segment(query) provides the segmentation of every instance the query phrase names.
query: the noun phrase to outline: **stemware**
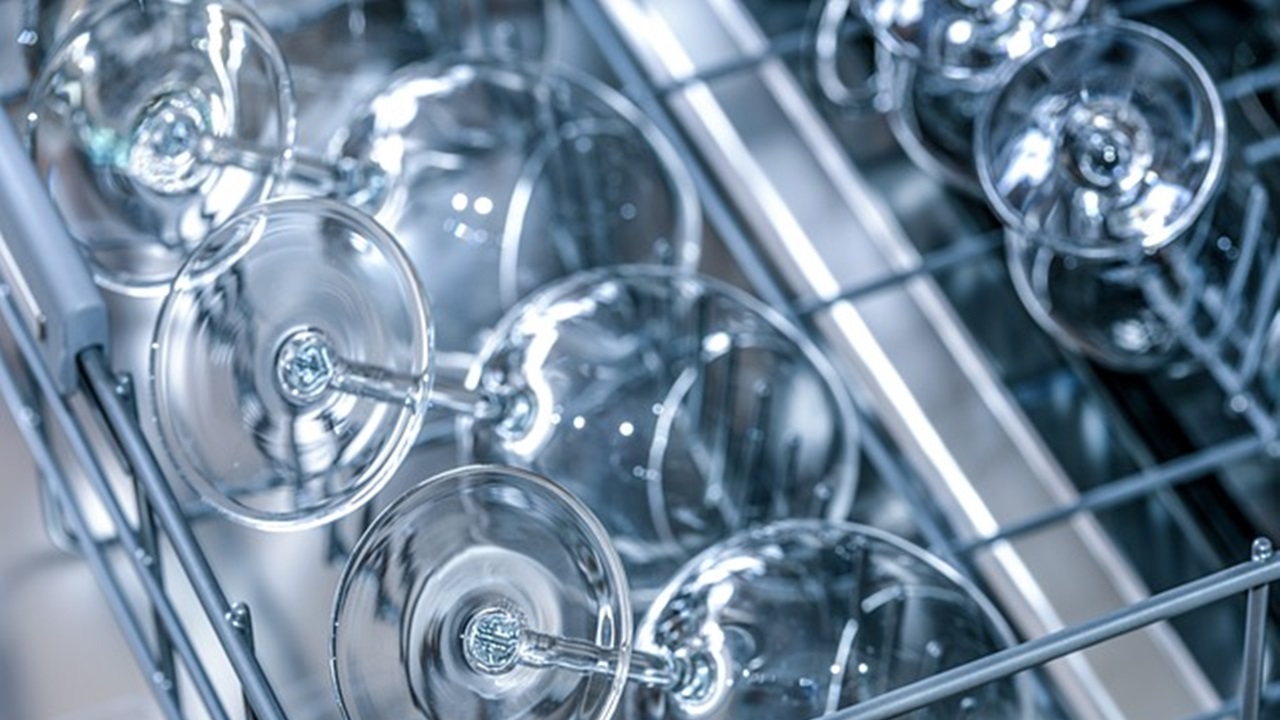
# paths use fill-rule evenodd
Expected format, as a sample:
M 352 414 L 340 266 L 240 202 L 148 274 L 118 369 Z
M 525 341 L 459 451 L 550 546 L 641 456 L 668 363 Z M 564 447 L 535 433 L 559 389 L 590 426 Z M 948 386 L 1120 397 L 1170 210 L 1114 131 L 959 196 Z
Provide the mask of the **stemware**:
M 299 108 L 298 148 L 320 156 L 332 136 L 364 100 L 381 89 L 391 74 L 411 63 L 452 56 L 499 59 L 513 63 L 544 62 L 557 56 L 561 23 L 559 0 L 322 0 L 316 3 L 293 0 L 255 0 L 253 5 L 277 37 L 293 75 Z
M 999 649 L 1011 636 L 997 614 L 974 588 L 920 549 L 871 528 L 821 521 L 780 523 L 737 536 L 691 561 L 647 614 L 635 639 L 622 565 L 600 523 L 573 496 L 539 476 L 510 468 L 482 466 L 458 469 L 425 481 L 393 502 L 362 536 L 344 570 L 335 599 L 331 643 L 333 677 L 341 710 L 348 720 L 384 718 L 496 717 L 610 718 L 627 682 L 639 690 L 627 703 L 627 717 L 722 718 L 817 716 Z M 1028 696 L 1020 681 L 1010 679 L 933 706 L 916 717 L 1026 718 Z
M 1226 113 L 1207 71 L 1185 47 L 1153 28 L 1126 21 L 1060 33 L 1054 46 L 1032 54 L 1012 72 L 979 121 L 977 140 L 980 176 L 986 196 L 1007 227 L 1009 263 L 1017 291 L 1039 321 L 1064 343 L 1118 369 L 1139 370 L 1163 366 L 1189 350 L 1203 359 L 1237 331 L 1264 259 L 1275 253 L 1268 245 L 1277 225 L 1255 178 L 1242 161 L 1228 153 Z
M 270 530 L 304 529 L 335 519 L 367 502 L 390 478 L 412 446 L 422 422 L 431 378 L 430 313 L 412 268 L 395 240 L 371 219 L 345 205 L 329 200 L 281 199 L 254 206 L 220 226 L 191 255 L 175 279 L 156 320 L 150 362 L 154 423 L 172 470 L 194 487 L 215 509 L 248 526 Z
M 351 512 L 384 485 L 408 452 L 428 405 L 457 414 L 464 452 L 479 458 L 500 458 L 562 470 L 601 510 L 638 571 L 641 591 L 692 554 L 741 527 L 787 514 L 839 517 L 848 512 L 856 480 L 856 424 L 847 398 L 837 390 L 832 372 L 792 329 L 753 301 L 710 282 L 676 270 L 638 267 L 584 272 L 533 297 L 503 322 L 463 385 L 444 374 L 437 381 L 432 318 L 417 278 L 398 245 L 374 220 L 339 202 L 274 200 L 245 212 L 214 232 L 183 268 L 159 313 L 150 362 L 159 433 L 176 470 L 212 504 L 235 520 L 271 531 L 311 527 Z M 776 472 L 775 483 L 748 486 L 738 480 L 742 471 L 759 466 Z
M 987 94 L 1000 84 L 1003 71 L 1013 62 L 1042 46 L 1046 36 L 1082 21 L 1093 0 L 828 0 L 817 42 L 827 50 L 818 52 L 818 74 L 825 94 L 840 107 L 867 96 L 866 89 L 851 89 L 834 67 L 841 56 L 834 50 L 846 43 L 839 38 L 842 18 L 855 14 L 853 21 L 868 24 L 876 39 L 875 75 L 866 85 L 878 92 L 877 105 L 888 112 L 889 125 L 904 151 L 916 164 L 958 187 L 977 191 L 973 150 L 973 124 Z M 865 100 L 852 103 L 855 108 L 865 106 Z
M 80 14 L 50 53 L 29 95 L 28 131 L 32 154 L 72 236 L 81 244 L 101 285 L 128 294 L 160 294 L 192 248 L 216 227 L 243 208 L 267 198 L 286 172 L 293 140 L 293 100 L 287 68 L 271 36 L 249 9 L 234 0 L 203 0 L 195 2 L 117 0 Z M 252 147 L 257 161 L 248 164 L 237 161 L 238 146 Z
M 441 352 L 476 352 L 481 334 L 529 292 L 576 270 L 626 263 L 646 263 L 690 269 L 698 262 L 702 227 L 696 193 L 686 168 L 664 136 L 623 96 L 593 79 L 567 69 L 479 60 L 417 64 L 401 71 L 353 115 L 331 143 L 327 166 L 345 170 L 334 195 L 369 211 L 403 243 L 433 300 L 451 310 L 438 320 L 436 339 Z
M 460 309 L 437 329 L 441 348 L 474 351 L 477 335 L 526 292 L 575 269 L 627 261 L 694 266 L 700 247 L 700 212 L 688 173 L 663 137 L 621 96 L 591 79 L 530 63 L 454 59 L 410 66 L 364 102 L 338 130 L 325 157 L 296 151 L 293 84 L 279 50 L 249 7 L 230 2 L 119 2 L 80 15 L 45 65 L 33 96 L 29 119 L 33 153 L 74 236 L 83 244 L 100 284 L 133 295 L 161 295 L 184 258 L 208 232 L 241 209 L 271 196 L 286 179 L 291 188 L 347 201 L 374 215 L 409 249 L 430 292 Z M 141 57 L 154 50 L 165 61 L 159 71 Z M 480 291 L 493 282 L 499 292 Z
M 834 370 L 793 325 L 750 296 L 713 280 L 666 269 L 638 266 L 581 273 L 541 291 L 504 317 L 471 367 L 466 387 L 490 406 L 504 404 L 518 412 L 471 414 L 460 419 L 460 440 L 466 459 L 524 467 L 558 480 L 598 515 L 611 535 L 628 571 L 632 602 L 643 609 L 670 575 L 693 554 L 742 528 L 784 517 L 847 517 L 857 482 L 858 422 Z

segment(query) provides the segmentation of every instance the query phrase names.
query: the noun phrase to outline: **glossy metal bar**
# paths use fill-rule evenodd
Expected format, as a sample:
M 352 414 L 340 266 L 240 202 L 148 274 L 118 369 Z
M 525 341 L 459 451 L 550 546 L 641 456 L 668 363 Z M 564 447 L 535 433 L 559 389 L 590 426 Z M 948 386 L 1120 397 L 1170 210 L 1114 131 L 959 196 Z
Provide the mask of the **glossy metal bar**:
M 1118 612 L 1026 642 L 1016 647 L 993 654 L 877 697 L 847 709 L 823 716 L 822 720 L 886 720 L 926 707 L 935 702 L 1046 663 L 1244 592 L 1263 587 L 1280 579 L 1280 559 L 1273 557 L 1266 560 L 1246 562 L 1163 593 L 1152 596 Z
M 69 537 L 85 560 L 124 636 L 125 640 L 163 713 L 171 720 L 181 720 L 182 713 L 170 689 L 177 684 L 172 673 L 166 673 L 153 655 L 148 643 L 143 624 L 122 591 L 122 586 L 107 556 L 109 545 L 93 538 L 82 510 L 74 500 L 68 499 L 70 489 L 66 487 L 65 474 L 38 429 L 34 411 L 26 405 L 8 363 L 0 363 L 0 394 L 14 414 L 19 428 L 32 453 L 33 459 L 46 481 L 56 486 L 55 497 L 60 512 L 67 523 L 71 525 Z M 5 286 L 1 292 L 5 297 L 0 304 L 7 306 L 9 289 Z
M 129 409 L 115 391 L 116 381 L 102 349 L 96 347 L 85 351 L 79 359 L 85 386 L 112 432 L 135 477 L 151 500 L 154 512 L 218 639 L 242 684 L 249 703 L 261 720 L 285 720 L 284 711 L 255 654 L 244 636 L 235 626 L 233 610 L 194 535 L 181 506 L 160 470 Z

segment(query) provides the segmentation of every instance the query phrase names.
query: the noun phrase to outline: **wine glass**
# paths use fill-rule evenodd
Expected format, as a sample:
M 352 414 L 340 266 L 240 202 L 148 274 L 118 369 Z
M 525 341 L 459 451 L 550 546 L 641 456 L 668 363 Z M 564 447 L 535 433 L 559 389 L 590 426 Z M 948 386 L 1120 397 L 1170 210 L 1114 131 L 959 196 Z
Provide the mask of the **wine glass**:
M 29 96 L 28 130 L 32 154 L 71 235 L 80 243 L 101 286 L 130 295 L 161 294 L 191 249 L 213 229 L 247 206 L 267 198 L 287 171 L 293 138 L 293 101 L 287 67 L 271 36 L 248 8 L 233 0 L 202 0 L 194 2 L 117 0 L 81 13 L 50 53 Z M 238 161 L 240 146 L 253 148 L 254 163 Z
M 900 538 L 868 526 L 810 519 L 783 521 L 742 533 L 713 547 L 684 566 L 670 582 L 636 630 L 635 653 L 678 657 L 695 649 L 707 653 L 709 687 L 701 699 L 674 697 L 651 684 L 639 684 L 625 700 L 628 719 L 817 717 L 858 703 L 1012 645 L 1015 638 L 1001 616 L 976 587 L 934 556 Z M 980 717 L 986 719 L 1034 717 L 1026 679 L 1010 679 L 937 703 L 908 716 L 917 720 Z
M 316 526 L 351 512 L 372 497 L 389 480 L 413 444 L 423 420 L 431 377 L 430 314 L 412 267 L 394 239 L 374 221 L 345 205 L 330 200 L 280 199 L 252 207 L 216 229 L 183 266 L 161 308 L 154 330 L 150 366 L 155 427 L 173 471 L 195 488 L 211 506 L 238 522 L 264 530 L 293 530 Z
M 976 138 L 981 182 L 988 200 L 1008 229 L 1008 249 L 1015 286 L 1038 320 L 1069 345 L 1114 368 L 1140 370 L 1164 365 L 1191 344 L 1204 353 L 1231 333 L 1237 313 L 1230 308 L 1245 292 L 1266 227 L 1275 225 L 1268 210 L 1251 195 L 1252 177 L 1241 167 L 1227 176 L 1227 127 L 1221 99 L 1203 66 L 1180 43 L 1152 28 L 1127 21 L 1060 32 L 1055 45 L 1030 55 L 1011 73 L 980 119 Z
M 958 187 L 976 190 L 973 149 L 973 124 L 987 94 L 1001 83 L 1001 75 L 1008 65 L 1044 45 L 1047 36 L 1080 22 L 1089 10 L 1093 0 L 861 0 L 859 10 L 877 38 L 876 75 L 881 92 L 886 96 L 889 124 L 903 149 L 914 162 Z M 828 0 L 834 5 L 848 5 L 848 0 Z
M 452 311 L 437 321 L 436 342 L 441 352 L 476 352 L 481 334 L 530 291 L 577 270 L 626 263 L 648 263 L 690 269 L 699 261 L 701 230 L 700 206 L 687 170 L 666 138 L 626 98 L 594 79 L 567 69 L 485 60 L 429 62 L 404 69 L 360 108 L 333 140 L 325 167 L 338 169 L 332 194 L 370 212 L 402 242 L 432 298 Z
M 680 564 L 709 545 L 745 527 L 789 516 L 836 519 L 847 516 L 857 484 L 858 420 L 835 372 L 798 329 L 754 298 L 710 279 L 654 267 L 637 266 L 585 272 L 543 290 L 504 317 L 475 361 L 465 384 L 475 396 L 497 398 L 487 403 L 519 410 L 462 417 L 459 424 L 460 445 L 467 460 L 520 466 L 557 479 L 596 513 L 610 533 L 628 571 L 631 601 L 642 610 Z
M 514 63 L 542 62 L 556 56 L 562 24 L 559 0 L 321 0 L 317 3 L 297 0 L 253 0 L 255 8 L 275 34 L 292 71 L 299 108 L 299 149 L 321 155 L 331 137 L 366 98 L 380 90 L 390 75 L 410 63 L 453 56 L 500 59 Z
M 373 219 L 335 201 L 289 199 L 258 205 L 214 232 L 197 250 L 174 283 L 157 320 L 150 366 L 158 431 L 175 471 L 231 519 L 267 530 L 302 529 L 330 521 L 362 505 L 387 482 L 411 446 L 428 405 L 456 414 L 466 455 L 508 458 L 533 466 L 561 468 L 603 509 L 630 562 L 653 577 L 739 527 L 788 514 L 840 517 L 848 512 L 856 482 L 856 426 L 848 399 L 836 389 L 834 374 L 792 328 L 741 294 L 679 271 L 639 267 L 584 272 L 540 294 L 512 312 L 462 385 L 437 382 L 426 298 L 398 244 Z M 774 484 L 747 485 L 741 473 L 761 466 L 777 471 Z
M 646 263 L 690 269 L 699 261 L 701 238 L 700 208 L 689 173 L 668 141 L 631 103 L 598 81 L 570 70 L 492 60 L 453 58 L 405 67 L 355 111 L 332 140 L 326 157 L 294 153 L 290 182 L 312 194 L 340 199 L 374 216 L 405 247 L 429 295 L 452 311 L 436 320 L 436 347 L 443 353 L 475 353 L 483 333 L 530 291 L 580 269 L 628 263 Z M 238 160 L 249 165 L 262 160 L 242 146 Z
M 628 703 L 628 717 L 809 717 L 852 704 L 998 649 L 1009 642 L 1009 629 L 975 589 L 926 553 L 879 531 L 849 524 L 815 521 L 782 523 L 741 534 L 691 561 L 646 616 L 633 645 L 632 620 L 621 563 L 600 523 L 572 495 L 538 475 L 497 465 L 461 468 L 429 479 L 395 500 L 365 532 L 342 573 L 334 605 L 331 644 L 333 678 L 341 711 L 348 720 L 383 718 L 496 717 L 610 718 L 628 681 L 639 691 Z M 923 711 L 918 717 L 1026 717 L 1028 695 L 1021 681 L 1007 679 Z

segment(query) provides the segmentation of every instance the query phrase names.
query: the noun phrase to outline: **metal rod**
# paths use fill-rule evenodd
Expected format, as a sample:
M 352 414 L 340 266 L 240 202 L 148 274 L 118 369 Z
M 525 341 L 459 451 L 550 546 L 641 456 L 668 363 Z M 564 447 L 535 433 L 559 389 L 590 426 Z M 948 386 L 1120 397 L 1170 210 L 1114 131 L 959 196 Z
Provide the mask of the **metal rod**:
M 151 573 L 160 589 L 165 587 L 163 559 L 156 519 L 148 498 L 134 478 L 133 489 L 138 522 L 138 539 L 147 556 L 152 559 Z M 165 627 L 161 612 L 153 606 L 151 613 L 151 622 L 155 638 L 156 664 L 163 676 L 176 679 L 175 652 L 172 639 Z M 118 377 L 116 392 L 131 407 L 133 418 L 137 419 L 137 402 L 131 377 L 126 376 Z M 170 689 L 176 707 L 181 707 L 181 697 L 177 683 L 173 682 Z M 119 542 L 113 536 L 111 542 Z
M 697 84 L 710 82 L 749 70 L 772 59 L 797 55 L 807 49 L 808 35 L 804 30 L 795 30 L 771 37 L 765 50 L 740 56 L 732 60 L 713 65 L 692 75 L 677 79 L 665 85 L 656 88 L 657 94 L 665 96 Z
M 208 676 L 203 670 L 193 645 L 168 596 L 149 571 L 153 559 L 141 546 L 107 480 L 106 476 L 63 397 L 57 391 L 55 380 L 27 327 L 22 323 L 7 286 L 0 286 L 5 289 L 0 300 L 0 316 L 8 327 L 38 386 L 47 398 L 50 411 L 65 435 L 72 452 L 117 529 L 116 538 L 123 546 L 125 556 L 168 632 L 181 660 L 191 676 L 196 691 L 214 720 L 224 720 L 228 717 Z M 59 492 L 67 508 L 76 506 L 70 499 L 70 490 L 62 476 L 58 476 Z M 40 452 L 38 437 L 27 437 L 34 453 Z M 108 393 L 114 398 L 114 380 L 110 379 Z M 80 534 L 86 530 L 73 526 L 73 533 Z M 112 586 L 119 593 L 119 584 Z
M 151 560 L 151 575 L 162 589 L 165 585 L 162 558 L 155 515 L 145 494 L 135 481 L 134 486 L 139 525 L 138 530 L 140 543 Z M 167 677 L 176 678 L 175 665 L 175 651 L 172 638 L 166 629 L 161 612 L 153 606 L 151 613 L 151 622 L 155 636 L 156 654 L 156 664 L 160 672 Z M 175 681 L 170 690 L 173 696 L 175 706 L 181 707 L 181 699 Z
M 1126 608 L 956 667 L 837 712 L 823 716 L 820 720 L 885 720 L 909 713 L 950 697 L 1036 667 L 1114 638 L 1214 603 L 1236 594 L 1280 580 L 1280 559 L 1274 558 L 1260 562 L 1246 562 L 1137 602 Z
M 931 251 L 923 256 L 918 264 L 909 269 L 890 273 L 844 290 L 831 297 L 814 299 L 796 303 L 795 314 L 802 316 L 810 315 L 843 301 L 853 301 L 896 286 L 913 278 L 926 275 L 933 276 L 944 270 L 960 265 L 989 253 L 1003 246 L 1004 231 L 1002 230 L 977 236 L 966 242 L 962 240 L 938 250 Z
M 134 656 L 153 694 L 165 715 L 172 720 L 181 720 L 182 714 L 168 690 L 174 679 L 172 675 L 165 675 L 152 656 L 141 621 L 125 599 L 118 579 L 106 558 L 106 548 L 93 539 L 82 510 L 70 497 L 66 476 L 39 429 L 31 423 L 25 410 L 30 410 L 20 392 L 7 363 L 0 361 L 0 392 L 15 418 L 17 426 L 29 447 L 36 465 L 51 487 L 50 499 L 60 505 L 57 510 L 71 527 L 70 539 L 75 542 L 104 596 L 108 607 L 120 626 L 127 645 Z M 0 304 L 7 304 L 6 297 Z
M 234 605 L 228 618 L 231 623 L 240 633 L 251 650 L 255 650 L 255 645 L 252 615 L 249 605 L 243 602 L 239 602 Z M 246 720 L 257 720 L 257 716 L 253 709 L 246 695 L 243 700 L 244 704 L 244 711 Z
M 1219 82 L 1218 89 L 1220 96 L 1227 101 L 1237 100 L 1257 91 L 1280 85 L 1280 63 L 1272 63 Z
M 1252 166 L 1262 165 L 1280 157 L 1280 136 L 1274 136 L 1248 144 L 1244 148 L 1243 155 L 1246 163 Z
M 104 353 L 100 347 L 93 347 L 81 354 L 79 361 L 88 389 L 96 401 L 136 477 L 150 497 L 158 519 L 168 535 L 175 554 L 194 590 L 226 655 L 242 684 L 245 695 L 259 717 L 268 720 L 285 720 L 285 714 L 258 660 L 240 633 L 229 620 L 232 609 L 205 556 L 196 540 L 177 500 L 127 410 L 113 391 L 114 381 Z
M 1262 680 L 1266 631 L 1266 615 L 1270 589 L 1268 584 L 1249 589 L 1247 597 L 1247 605 L 1243 668 L 1240 697 L 1241 707 L 1241 720 L 1258 720 L 1262 697 Z M 1253 543 L 1251 550 L 1251 560 L 1255 563 L 1266 563 L 1272 559 L 1274 551 L 1271 541 L 1266 538 L 1258 538 Z
M 1110 508 L 1145 496 L 1159 490 L 1183 484 L 1199 478 L 1212 470 L 1232 464 L 1262 453 L 1268 441 L 1253 434 L 1215 445 L 1169 462 L 1152 469 L 1148 469 L 1106 484 L 1081 494 L 1075 502 L 1039 513 L 1021 521 L 1007 525 L 998 532 L 972 541 L 959 547 L 960 553 L 967 554 L 997 542 L 1032 533 L 1077 514 Z

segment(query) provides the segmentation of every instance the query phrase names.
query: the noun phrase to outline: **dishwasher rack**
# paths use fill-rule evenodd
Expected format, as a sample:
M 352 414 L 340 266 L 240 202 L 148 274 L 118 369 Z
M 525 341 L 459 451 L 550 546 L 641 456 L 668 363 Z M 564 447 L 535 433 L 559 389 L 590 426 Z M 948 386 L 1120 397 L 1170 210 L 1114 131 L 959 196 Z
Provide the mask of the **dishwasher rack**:
M 251 608 L 228 598 L 194 531 L 192 515 L 166 481 L 141 431 L 129 378 L 115 375 L 108 357 L 107 310 L 35 175 L 18 135 L 7 122 L 0 122 L 0 316 L 17 351 L 2 366 L 0 388 L 34 457 L 50 499 L 75 546 L 95 576 L 160 707 L 168 718 L 184 717 L 183 677 L 208 715 L 218 720 L 237 716 L 227 703 L 244 701 L 247 717 L 282 720 L 287 712 L 255 653 Z M 719 78 L 728 78 L 801 53 L 806 38 L 797 32 L 774 36 L 759 51 L 703 69 L 665 85 L 655 80 L 624 34 L 627 0 L 567 0 L 569 8 L 595 41 L 626 94 L 644 110 L 688 160 L 708 219 L 758 293 L 816 332 L 813 317 L 835 306 L 927 278 L 990 253 L 998 244 L 989 238 L 931 251 L 912 264 L 812 297 L 795 298 L 757 243 L 741 212 L 694 145 L 671 101 L 676 93 Z M 1240 594 L 1247 597 L 1242 685 L 1238 696 L 1193 718 L 1257 717 L 1263 701 L 1280 701 L 1280 682 L 1263 683 L 1269 585 L 1280 579 L 1280 562 L 1268 541 L 1259 538 L 1246 561 L 1084 622 L 1078 623 L 826 717 L 841 720 L 896 717 L 947 696 L 1025 670 Z M 882 419 L 863 401 L 865 455 L 879 477 L 906 500 L 929 548 L 973 576 L 973 553 L 1199 478 L 1222 466 L 1273 451 L 1278 438 L 1274 415 L 1248 412 L 1251 432 L 1102 485 L 1066 503 L 990 530 L 975 538 L 961 538 L 939 517 L 929 493 Z M 217 690 L 168 589 L 174 568 L 163 567 L 167 549 L 176 559 L 180 577 L 190 586 L 240 684 L 243 698 L 226 698 Z M 90 492 L 78 489 L 48 437 L 46 422 L 63 434 Z M 1280 80 L 1272 67 L 1229 81 L 1235 93 Z M 1122 7 L 1132 17 L 1188 0 L 1135 0 Z M 94 533 L 88 514 L 92 505 L 106 512 L 113 532 Z M 134 486 L 124 493 L 108 466 L 121 463 Z M 118 547 L 129 574 L 123 578 L 109 555 Z M 91 424 L 109 437 L 109 449 L 94 441 Z M 133 582 L 142 589 L 141 604 L 125 588 Z M 1221 371 L 1217 381 L 1239 391 Z M 1266 407 L 1246 398 L 1248 408 Z M 707 0 L 714 6 L 737 0 Z

